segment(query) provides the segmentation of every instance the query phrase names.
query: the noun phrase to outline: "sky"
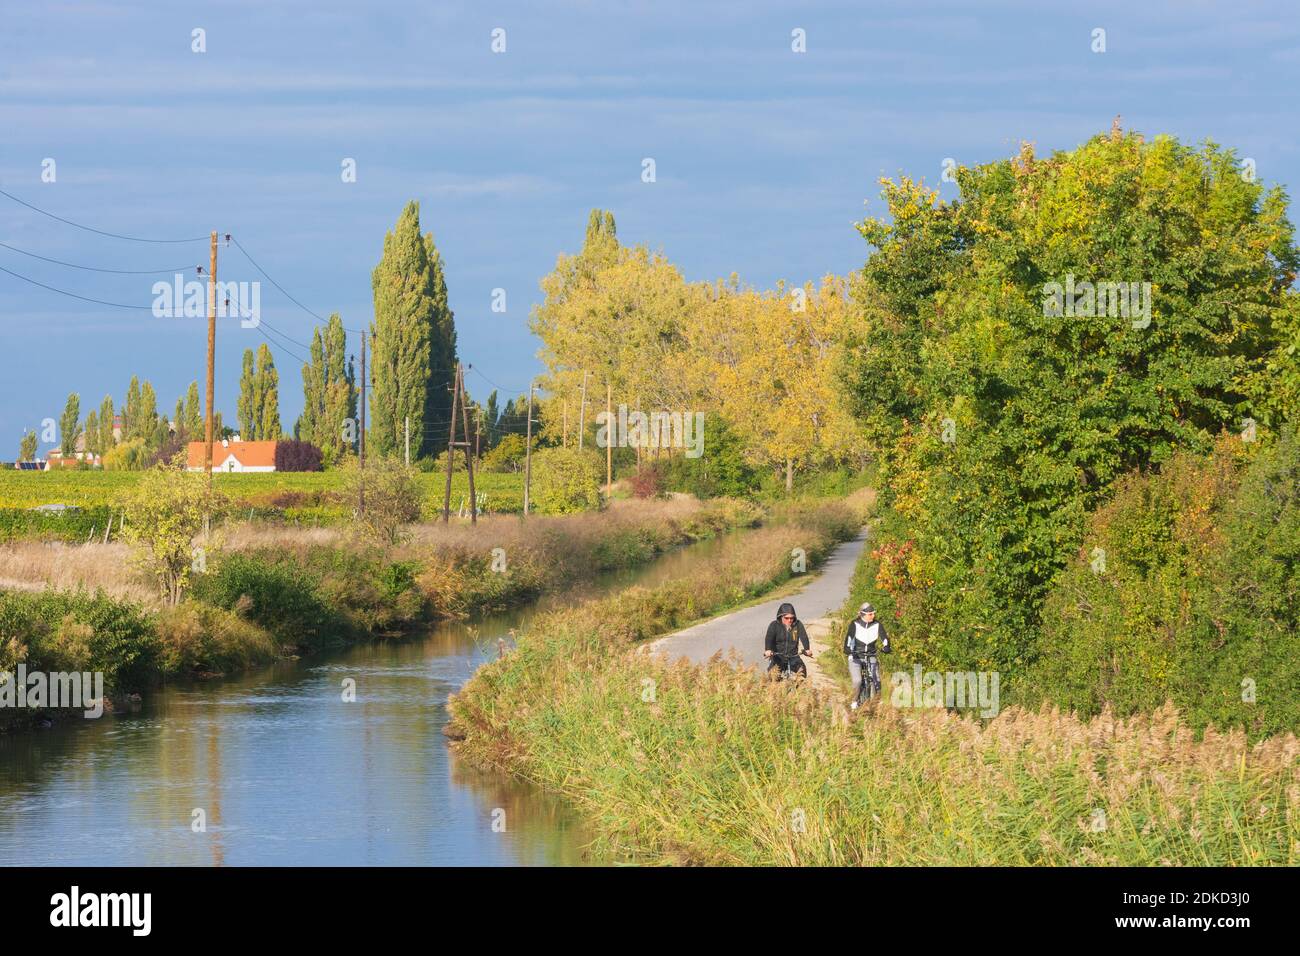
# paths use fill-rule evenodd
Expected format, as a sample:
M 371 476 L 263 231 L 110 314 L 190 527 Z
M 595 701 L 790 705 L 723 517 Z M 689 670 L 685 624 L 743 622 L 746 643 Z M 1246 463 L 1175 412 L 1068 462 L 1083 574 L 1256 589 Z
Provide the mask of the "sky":
M 558 254 L 578 251 L 591 207 L 613 210 L 621 240 L 663 251 L 691 281 L 729 276 L 761 288 L 859 269 L 868 251 L 852 223 L 883 212 L 878 180 L 906 173 L 954 197 L 957 187 L 940 179 L 946 158 L 967 166 L 1013 155 L 1026 140 L 1041 154 L 1075 147 L 1122 116 L 1124 128 L 1229 146 L 1253 162 L 1260 180 L 1290 189 L 1300 177 L 1296 124 L 1300 71 L 1300 20 L 1292 4 L 1250 2 L 764 2 L 348 2 L 281 0 L 116 3 L 0 0 L 0 190 L 65 220 L 127 237 L 203 241 L 142 243 L 86 231 L 0 197 L 0 460 L 16 456 L 21 433 L 61 414 L 69 391 L 80 394 L 82 416 L 110 393 L 120 406 L 132 374 L 154 382 L 164 414 L 205 369 L 206 319 L 154 317 L 152 284 L 206 263 L 208 233 L 231 233 L 277 287 L 234 245 L 219 247 L 219 278 L 261 282 L 261 327 L 217 323 L 216 406 L 234 424 L 241 354 L 269 340 L 279 372 L 281 423 L 289 431 L 302 406 L 301 368 L 313 327 L 334 311 L 354 330 L 374 318 L 370 275 L 403 205 L 414 198 L 442 256 L 469 390 L 481 402 L 495 385 L 507 396 L 521 393 L 541 367 L 527 317 Z M 23 252 L 97 269 L 159 272 L 127 275 L 71 268 Z M 505 312 L 492 311 L 494 289 L 505 289 Z M 204 30 L 205 52 L 194 52 L 194 30 Z M 495 30 L 504 30 L 504 52 L 492 50 Z M 355 162 L 355 182 L 343 181 L 346 160 Z M 654 160 L 654 182 L 644 182 L 645 159 Z M 133 308 L 85 302 L 65 292 Z

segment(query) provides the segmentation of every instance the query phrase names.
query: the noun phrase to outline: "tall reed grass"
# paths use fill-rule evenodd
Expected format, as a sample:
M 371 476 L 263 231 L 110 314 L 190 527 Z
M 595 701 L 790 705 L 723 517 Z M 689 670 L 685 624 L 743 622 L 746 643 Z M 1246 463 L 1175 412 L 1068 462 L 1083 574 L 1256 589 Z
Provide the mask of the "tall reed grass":
M 1008 709 L 986 723 L 940 710 L 880 708 L 868 715 L 850 715 L 834 696 L 786 683 L 772 685 L 724 660 L 698 666 L 642 654 L 636 644 L 783 579 L 786 534 L 809 537 L 808 515 L 747 536 L 692 580 L 625 594 L 540 618 L 509 655 L 482 668 L 450 704 L 458 749 L 475 763 L 505 769 L 564 794 L 589 812 L 596 857 L 707 864 L 784 865 L 1293 865 L 1300 861 L 1300 745 L 1291 733 L 1250 745 L 1241 732 L 1195 736 L 1171 707 L 1119 721 L 1107 713 L 1086 722 L 1055 710 Z M 833 520 L 820 530 L 819 551 L 837 540 Z

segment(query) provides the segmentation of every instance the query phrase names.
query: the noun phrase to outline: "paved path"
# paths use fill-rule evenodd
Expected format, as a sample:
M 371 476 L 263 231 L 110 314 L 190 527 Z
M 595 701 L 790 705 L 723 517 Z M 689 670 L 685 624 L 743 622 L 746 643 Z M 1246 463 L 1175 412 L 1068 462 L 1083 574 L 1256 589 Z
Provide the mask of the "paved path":
M 763 661 L 763 640 L 768 624 L 775 619 L 778 606 L 787 601 L 794 604 L 797 614 L 806 626 L 839 610 L 847 599 L 851 578 L 866 541 L 865 528 L 857 537 L 836 547 L 815 577 L 811 576 L 798 592 L 778 597 L 692 626 L 656 640 L 647 648 L 653 653 L 666 653 L 673 659 L 684 656 L 697 663 L 706 661 L 720 651 L 724 657 L 734 648 L 744 665 L 757 665 Z

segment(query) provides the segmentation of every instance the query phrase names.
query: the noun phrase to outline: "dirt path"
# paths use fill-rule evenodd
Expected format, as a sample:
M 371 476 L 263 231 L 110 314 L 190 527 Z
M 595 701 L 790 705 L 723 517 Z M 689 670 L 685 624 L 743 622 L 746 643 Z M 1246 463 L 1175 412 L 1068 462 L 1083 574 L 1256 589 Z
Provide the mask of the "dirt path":
M 744 667 L 763 664 L 763 637 L 781 602 L 790 601 L 808 631 L 814 655 L 838 652 L 838 641 L 830 632 L 830 616 L 841 608 L 848 595 L 852 575 L 866 542 L 865 528 L 853 539 L 838 546 L 815 576 L 811 575 L 793 593 L 788 589 L 760 603 L 708 620 L 655 640 L 648 645 L 648 651 L 703 662 L 720 652 L 724 657 L 734 650 Z M 834 686 L 834 682 L 817 667 L 816 659 L 805 658 L 813 684 L 821 686 Z

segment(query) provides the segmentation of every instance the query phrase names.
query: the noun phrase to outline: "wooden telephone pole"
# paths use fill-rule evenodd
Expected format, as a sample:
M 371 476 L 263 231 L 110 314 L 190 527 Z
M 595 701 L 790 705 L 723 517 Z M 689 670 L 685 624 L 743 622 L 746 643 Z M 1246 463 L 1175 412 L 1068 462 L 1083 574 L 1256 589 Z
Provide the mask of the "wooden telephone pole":
M 449 520 L 453 461 L 455 447 L 463 447 L 467 465 L 471 523 L 476 524 L 477 506 L 474 477 L 474 466 L 469 437 L 468 398 L 464 391 L 463 367 L 458 362 L 453 389 L 453 401 L 448 446 L 448 461 L 446 475 L 443 516 L 444 523 Z M 465 437 L 463 441 L 456 441 L 456 421 L 458 410 L 461 418 L 462 430 Z
M 581 392 L 581 404 L 579 418 L 579 426 L 578 446 L 580 451 L 584 447 L 585 427 L 585 400 L 586 392 L 587 372 L 584 370 L 583 382 Z
M 217 232 L 213 230 L 210 237 L 210 264 L 208 280 L 208 318 L 207 341 L 206 392 L 205 438 L 204 467 L 209 492 L 211 487 L 214 433 L 214 378 L 216 313 Z

